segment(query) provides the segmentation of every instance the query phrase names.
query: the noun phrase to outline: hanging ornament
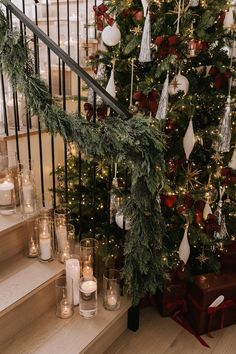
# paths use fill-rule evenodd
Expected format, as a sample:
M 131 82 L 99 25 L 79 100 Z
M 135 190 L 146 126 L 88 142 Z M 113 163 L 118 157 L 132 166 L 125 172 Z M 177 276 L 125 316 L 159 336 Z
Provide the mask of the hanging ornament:
M 128 220 L 124 220 L 124 218 L 123 214 L 122 214 L 119 212 L 117 212 L 115 218 L 116 223 L 119 228 L 124 229 L 124 223 L 125 225 L 125 230 L 129 230 L 131 228 L 130 221 Z
M 103 63 L 99 63 L 98 66 L 97 70 L 96 77 L 95 77 L 98 81 L 104 78 L 105 74 L 105 65 Z M 94 103 L 94 96 L 95 94 L 92 88 L 89 88 L 88 93 L 88 100 L 87 100 L 89 104 L 93 107 Z M 96 95 L 96 106 L 100 106 L 104 103 L 103 102 L 102 98 L 98 95 Z
M 199 5 L 199 0 L 190 0 L 189 5 L 189 7 L 198 7 Z
M 204 252 L 204 251 L 197 257 L 196 258 L 200 263 L 201 265 L 205 263 L 205 262 L 209 260 L 209 257 L 206 256 Z
M 236 145 L 234 148 L 233 154 L 229 163 L 228 166 L 233 169 L 236 169 Z
M 181 11 L 181 0 L 179 0 L 178 5 L 178 13 L 177 22 L 176 35 L 179 35 L 180 31 L 180 25 Z
M 189 83 L 188 79 L 179 72 L 173 79 L 170 84 L 168 88 L 168 92 L 170 95 L 174 95 L 182 91 L 184 92 L 184 96 L 185 95 L 188 93 L 189 87 Z
M 133 92 L 134 76 L 134 60 L 132 57 L 131 64 L 131 74 L 130 89 L 130 97 L 129 108 L 134 114 L 135 110 L 135 106 L 133 104 Z
M 106 87 L 106 91 L 114 98 L 116 97 L 116 91 L 114 77 L 114 67 L 111 71 L 110 77 L 108 83 Z
M 144 16 L 146 16 L 148 8 L 148 1 L 146 0 L 141 0 L 142 3 Z
M 216 150 L 221 153 L 229 152 L 230 151 L 231 133 L 231 96 L 228 96 L 226 104 L 224 116 L 220 124 L 219 129 L 219 141 L 216 145 Z
M 217 217 L 218 225 L 220 226 L 220 230 L 214 232 L 214 238 L 217 239 L 222 240 L 227 234 L 227 232 L 225 224 L 225 220 L 222 214 L 222 212 L 223 200 L 222 200 L 225 190 L 225 185 L 224 187 L 220 186 L 219 191 L 219 199 L 216 210 L 215 215 Z
M 187 162 L 188 160 L 190 155 L 194 147 L 195 143 L 195 139 L 193 127 L 192 120 L 192 118 L 191 118 L 187 129 L 183 139 L 183 144 L 186 157 Z
M 223 24 L 223 28 L 227 30 L 232 30 L 234 26 L 234 16 L 233 9 L 231 6 L 226 13 L 225 16 Z
M 140 52 L 139 57 L 139 62 L 144 63 L 151 62 L 151 47 L 150 49 L 151 41 L 151 30 L 150 15 L 148 9 L 147 12 L 148 10 L 145 21 L 144 26 L 142 37 Z
M 156 119 L 161 120 L 166 120 L 168 107 L 168 94 L 169 78 L 169 74 L 167 71 L 167 74 L 163 87 L 159 103 L 158 108 L 156 115 Z
M 113 46 L 117 45 L 120 41 L 121 37 L 121 34 L 119 29 L 116 24 L 115 22 L 113 25 L 114 26 L 107 25 L 102 32 L 101 38 L 102 36 L 102 41 L 108 46 Z
M 207 220 L 209 214 L 212 214 L 212 210 L 208 201 L 205 203 L 205 205 L 203 211 L 203 219 L 206 220 Z
M 184 235 L 179 247 L 179 259 L 185 263 L 186 264 L 189 258 L 190 254 L 190 246 L 188 240 L 188 234 L 189 222 L 188 222 L 185 227 Z

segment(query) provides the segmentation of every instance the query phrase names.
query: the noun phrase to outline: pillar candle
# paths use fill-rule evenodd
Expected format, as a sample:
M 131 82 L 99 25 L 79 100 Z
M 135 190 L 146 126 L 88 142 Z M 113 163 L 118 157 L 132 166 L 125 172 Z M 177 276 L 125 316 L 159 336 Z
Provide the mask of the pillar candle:
M 80 270 L 80 264 L 78 259 L 70 258 L 68 259 L 67 259 L 65 263 L 65 267 L 67 282 L 67 290 L 68 298 L 72 300 L 72 292 L 73 294 L 73 301 L 74 305 L 78 305 L 79 303 L 79 290 Z M 69 280 L 72 279 L 72 282 Z M 73 291 L 72 289 L 73 286 Z
M 59 251 L 63 251 L 65 248 L 67 244 L 67 232 L 66 225 L 60 225 L 56 227 L 56 234 L 58 245 Z
M 44 233 L 44 232 L 39 235 L 39 236 L 40 256 L 41 254 L 40 258 L 43 260 L 49 260 L 51 257 L 51 242 L 50 233 Z
M 32 184 L 28 181 L 25 181 L 22 186 L 23 196 L 24 209 L 25 213 L 32 213 L 34 210 L 34 201 L 33 188 Z
M 8 181 L 4 181 L 3 183 L 0 183 L 0 205 L 4 206 L 12 203 L 12 193 L 14 189 L 14 185 L 13 183 Z

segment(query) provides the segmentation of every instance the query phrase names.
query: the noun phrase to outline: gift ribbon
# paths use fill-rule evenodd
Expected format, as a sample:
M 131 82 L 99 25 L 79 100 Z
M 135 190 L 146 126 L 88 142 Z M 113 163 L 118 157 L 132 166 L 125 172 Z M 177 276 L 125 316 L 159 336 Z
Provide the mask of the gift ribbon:
M 180 325 L 186 330 L 190 333 L 204 346 L 208 348 L 210 348 L 208 344 L 201 337 L 201 336 L 196 333 L 185 318 L 183 313 L 187 312 L 187 306 L 186 301 L 183 297 L 179 299 L 170 299 L 166 301 L 166 308 L 173 312 L 172 319 Z
M 229 300 L 226 300 L 219 305 L 215 307 L 209 307 L 207 311 L 209 317 L 208 322 L 208 336 L 212 338 L 213 338 L 212 333 L 211 335 L 210 330 L 212 326 L 212 321 L 217 312 L 221 312 L 221 319 L 220 326 L 221 330 L 224 326 L 224 323 L 225 309 L 231 308 L 236 306 L 236 304 L 231 299 L 227 299 Z
M 103 29 L 103 19 L 104 17 L 108 25 L 112 26 L 114 24 L 115 20 L 109 16 L 106 12 L 108 9 L 108 7 L 102 3 L 101 5 L 97 6 L 93 6 L 93 11 L 94 9 L 97 20 L 97 29 L 100 31 L 104 30 Z

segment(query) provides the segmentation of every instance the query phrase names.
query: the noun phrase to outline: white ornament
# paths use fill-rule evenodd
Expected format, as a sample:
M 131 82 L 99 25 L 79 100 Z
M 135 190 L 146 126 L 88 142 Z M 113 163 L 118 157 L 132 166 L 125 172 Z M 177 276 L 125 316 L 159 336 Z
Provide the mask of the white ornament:
M 189 7 L 195 7 L 199 6 L 199 0 L 190 0 Z
M 209 202 L 206 202 L 204 207 L 203 214 L 203 219 L 206 220 L 207 220 L 209 214 L 212 214 L 212 210 L 210 206 Z
M 115 219 L 117 226 L 121 228 L 122 230 L 124 227 L 124 218 L 123 214 L 121 214 L 118 212 L 117 211 Z M 125 220 L 125 230 L 129 230 L 131 227 L 130 222 L 129 220 Z
M 110 77 L 108 83 L 106 87 L 106 91 L 114 98 L 116 97 L 116 91 L 114 77 L 114 69 L 112 69 Z
M 109 46 L 113 46 L 117 45 L 120 41 L 121 37 L 121 34 L 119 29 L 115 23 L 113 26 L 109 26 L 109 25 L 104 28 L 102 32 L 102 40 L 105 44 L 105 45 Z
M 144 16 L 145 17 L 146 17 L 148 6 L 148 1 L 146 0 L 141 0 L 143 8 Z
M 179 247 L 179 259 L 181 260 L 186 264 L 189 258 L 190 254 L 190 246 L 188 240 L 188 233 L 189 223 L 187 223 L 184 233 L 184 235 Z
M 151 41 L 151 30 L 150 15 L 148 11 L 145 21 L 143 31 L 141 44 L 139 58 L 139 62 L 145 63 L 146 62 L 151 62 L 151 47 L 150 49 Z
M 209 306 L 208 308 L 213 307 L 218 307 L 224 300 L 224 295 L 221 295 L 215 299 Z
M 159 120 L 165 120 L 167 116 L 168 106 L 168 93 L 169 77 L 169 73 L 167 73 L 166 79 L 164 83 L 160 99 L 157 112 L 156 111 L 156 116 L 155 118 Z
M 233 153 L 233 154 L 229 163 L 228 166 L 233 169 L 236 169 L 236 148 L 235 146 Z
M 226 12 L 223 24 L 223 28 L 229 30 L 231 30 L 233 28 L 234 24 L 234 16 L 232 7 L 231 6 L 227 12 Z
M 183 139 L 183 144 L 186 157 L 187 161 L 188 160 L 191 153 L 194 147 L 195 143 L 195 139 L 193 127 L 192 120 L 192 118 L 191 118 L 187 129 Z
M 173 79 L 170 84 L 168 90 L 168 91 L 170 95 L 174 95 L 180 92 L 181 91 L 183 91 L 185 96 L 188 92 L 189 88 L 189 83 L 188 79 L 184 76 L 180 74 L 180 71 Z

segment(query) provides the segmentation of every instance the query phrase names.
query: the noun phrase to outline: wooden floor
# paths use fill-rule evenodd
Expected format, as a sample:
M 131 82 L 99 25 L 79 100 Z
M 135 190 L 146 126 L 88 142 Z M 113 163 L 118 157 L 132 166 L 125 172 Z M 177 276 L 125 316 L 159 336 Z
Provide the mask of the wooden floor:
M 236 354 L 236 325 L 228 327 L 213 333 L 214 338 L 210 338 L 207 336 L 202 336 L 211 348 L 209 349 L 204 347 L 190 334 L 170 318 L 162 318 L 156 309 L 151 307 L 149 307 L 141 310 L 140 328 L 136 333 L 126 330 L 113 344 L 104 354 L 189 354 L 199 354 L 203 353 L 226 354 Z

